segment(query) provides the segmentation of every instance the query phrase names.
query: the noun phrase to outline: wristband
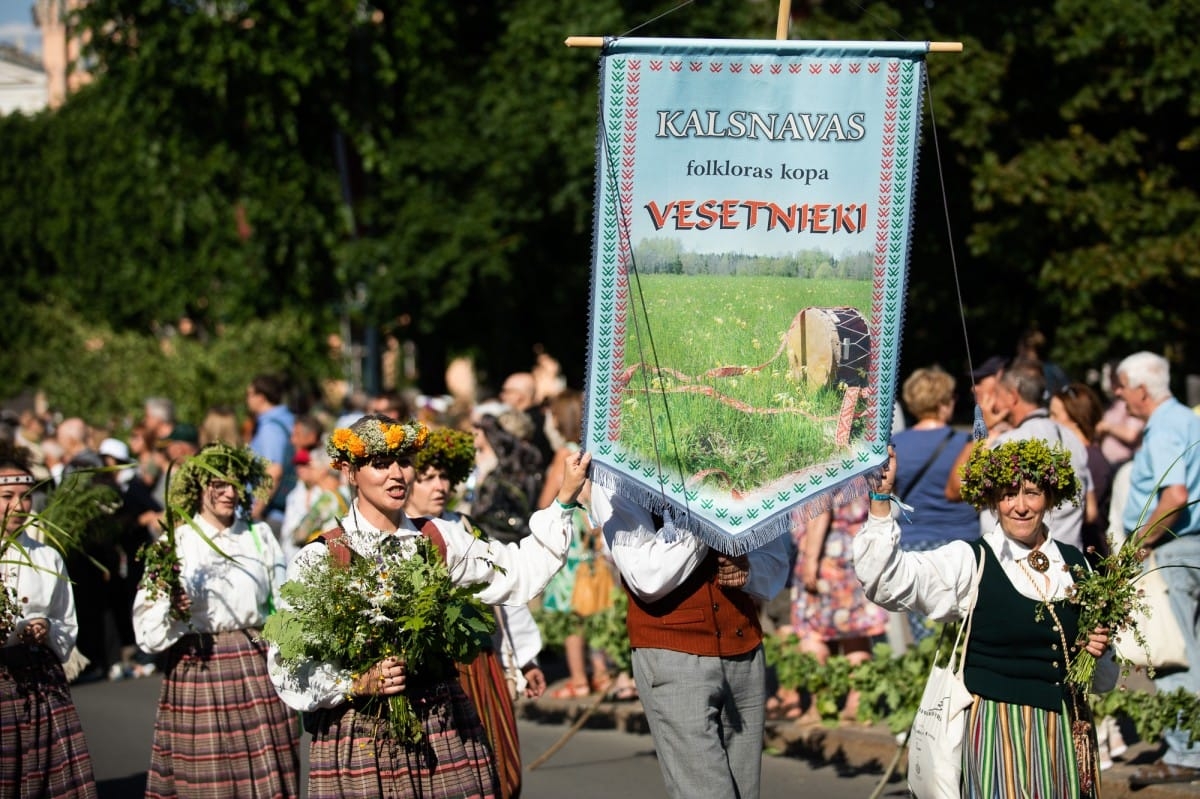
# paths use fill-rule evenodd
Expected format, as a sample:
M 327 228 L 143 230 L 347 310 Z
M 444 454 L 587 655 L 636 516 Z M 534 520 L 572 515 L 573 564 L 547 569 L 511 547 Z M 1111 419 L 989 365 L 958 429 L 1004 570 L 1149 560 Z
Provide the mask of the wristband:
M 894 495 L 875 492 L 874 490 L 869 493 L 870 500 L 877 501 L 890 502 L 894 499 L 898 499 Z
M 578 502 L 573 502 L 569 504 L 564 503 L 556 498 L 555 501 L 558 506 L 563 510 L 573 510 L 582 507 Z

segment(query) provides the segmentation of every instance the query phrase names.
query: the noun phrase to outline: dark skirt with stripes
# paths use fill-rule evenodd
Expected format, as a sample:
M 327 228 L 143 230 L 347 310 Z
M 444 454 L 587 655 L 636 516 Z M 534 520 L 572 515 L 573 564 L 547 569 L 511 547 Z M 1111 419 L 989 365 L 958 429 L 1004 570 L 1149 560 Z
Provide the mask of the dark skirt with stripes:
M 315 713 L 308 782 L 309 799 L 494 799 L 498 796 L 492 755 L 477 712 L 457 681 L 449 681 L 409 695 L 410 701 L 422 724 L 424 739 L 417 745 L 404 745 L 390 738 L 377 715 L 360 711 L 353 702 Z
M 1071 731 L 1071 720 L 1065 710 L 1057 713 L 1034 707 L 1005 703 L 977 697 L 969 710 L 963 756 L 963 797 L 970 799 L 995 799 L 999 797 L 1025 797 L 1029 799 L 1083 799 L 1098 795 L 1098 789 L 1090 793 L 1081 790 L 1079 769 Z
M 146 795 L 147 799 L 163 797 L 284 799 L 299 796 L 299 721 L 295 713 L 281 703 L 266 670 L 266 643 L 257 640 L 257 630 L 245 630 L 225 633 L 188 635 L 171 648 L 159 702 Z
M 500 659 L 494 650 L 485 650 L 468 665 L 459 664 L 460 683 L 468 697 L 475 705 L 494 755 L 501 799 L 519 799 L 522 781 L 520 752 L 517 726 L 510 691 Z
M 19 645 L 0 649 L 0 796 L 27 799 L 38 797 L 72 798 L 97 796 L 90 755 L 75 706 L 60 662 L 51 650 L 42 646 Z

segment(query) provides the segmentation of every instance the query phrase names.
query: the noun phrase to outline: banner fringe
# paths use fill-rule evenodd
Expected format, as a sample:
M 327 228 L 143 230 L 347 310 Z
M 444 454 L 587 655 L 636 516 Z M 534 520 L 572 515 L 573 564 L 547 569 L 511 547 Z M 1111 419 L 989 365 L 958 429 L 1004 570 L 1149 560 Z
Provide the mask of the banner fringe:
M 709 523 L 662 493 L 653 491 L 640 482 L 593 461 L 591 478 L 593 482 L 662 517 L 665 524 L 659 533 L 667 543 L 673 542 L 688 534 L 694 535 L 711 548 L 730 556 L 742 555 L 768 544 L 784 534 L 790 534 L 795 526 L 866 495 L 877 482 L 883 466 L 877 467 L 835 486 L 815 494 L 798 504 L 785 507 L 769 517 L 730 536 L 729 532 Z M 613 543 L 622 543 L 622 537 L 618 531 Z

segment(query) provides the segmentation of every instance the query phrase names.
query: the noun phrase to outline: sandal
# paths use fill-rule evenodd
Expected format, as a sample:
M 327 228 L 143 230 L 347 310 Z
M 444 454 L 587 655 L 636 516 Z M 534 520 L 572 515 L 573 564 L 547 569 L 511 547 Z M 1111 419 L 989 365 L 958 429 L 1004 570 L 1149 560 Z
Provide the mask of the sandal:
M 610 701 L 620 702 L 625 701 L 635 701 L 639 699 L 639 696 L 636 684 L 633 680 L 623 675 L 612 682 L 611 690 L 607 693 L 606 698 Z
M 551 692 L 551 698 L 559 700 L 579 699 L 588 697 L 591 693 L 589 684 L 574 684 L 568 683 Z
M 598 675 L 593 675 L 590 682 L 590 688 L 592 693 L 600 693 L 605 694 L 609 691 L 613 684 L 613 679 L 611 675 L 607 673 L 603 673 Z

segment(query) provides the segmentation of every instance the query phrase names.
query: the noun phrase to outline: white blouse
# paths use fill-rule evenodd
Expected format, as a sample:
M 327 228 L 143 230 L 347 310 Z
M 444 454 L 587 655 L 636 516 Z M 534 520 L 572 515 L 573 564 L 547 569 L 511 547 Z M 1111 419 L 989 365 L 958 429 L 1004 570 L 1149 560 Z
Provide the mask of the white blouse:
M 46 619 L 49 623 L 48 645 L 64 663 L 75 644 L 78 630 L 74 602 L 63 558 L 54 548 L 32 538 L 23 530 L 0 556 L 0 577 L 5 587 L 13 587 L 21 610 L 14 632 L 5 643 L 5 647 L 20 644 L 19 635 L 30 619 Z
M 900 528 L 892 517 L 879 517 L 872 514 L 853 540 L 854 568 L 869 599 L 891 611 L 913 611 L 939 622 L 955 621 L 965 617 L 974 602 L 973 582 L 978 565 L 970 542 L 958 540 L 929 551 L 904 552 L 899 548 Z M 1062 600 L 1074 582 L 1058 545 L 1051 537 L 1039 547 L 1049 560 L 1049 567 L 1043 575 L 1024 564 L 1032 549 L 1007 537 L 998 526 L 983 535 L 983 540 L 996 556 L 1006 576 L 1018 593 L 1037 602 Z M 1115 686 L 1119 671 L 1110 646 L 1098 663 L 1092 690 L 1104 692 Z M 1034 580 L 1043 580 L 1040 591 Z
M 170 618 L 170 598 L 162 594 L 153 603 L 140 587 L 134 600 L 133 619 L 137 643 L 143 650 L 153 653 L 165 651 L 186 634 L 226 632 L 261 627 L 272 604 L 278 605 L 280 588 L 286 577 L 286 566 L 283 553 L 270 527 L 261 521 L 252 526 L 240 518 L 230 527 L 219 530 L 197 514 L 191 522 L 213 542 L 211 546 L 189 523 L 176 528 L 176 549 L 180 557 L 182 583 L 191 603 L 191 620 L 186 622 Z
M 614 562 L 626 585 L 639 597 L 647 601 L 656 601 L 682 585 L 707 556 L 709 547 L 690 531 L 677 528 L 673 537 L 656 528 L 650 512 L 633 501 L 602 486 L 592 483 L 592 512 L 601 526 Z M 773 598 L 785 585 L 790 567 L 787 536 L 783 535 L 747 554 L 750 566 L 747 583 L 742 590 L 764 602 Z
M 554 503 L 548 508 L 535 512 L 530 519 L 531 534 L 519 542 L 506 544 L 477 538 L 463 524 L 434 519 L 445 541 L 447 564 L 452 581 L 459 585 L 484 584 L 475 594 L 485 605 L 524 604 L 542 592 L 552 576 L 562 567 L 573 532 L 573 512 Z M 351 672 L 335 663 L 311 661 L 295 669 L 284 667 L 276 646 L 272 644 L 268 653 L 268 671 L 280 697 L 290 707 L 305 712 L 337 706 L 345 701 L 352 685 Z M 342 539 L 358 554 L 371 557 L 377 551 L 383 538 L 395 535 L 407 540 L 420 536 L 420 531 L 408 520 L 395 532 L 383 532 L 369 525 L 352 505 L 351 514 L 340 520 L 345 533 Z M 326 556 L 326 546 L 319 541 L 302 548 L 290 565 L 288 579 L 303 580 L 305 572 Z

